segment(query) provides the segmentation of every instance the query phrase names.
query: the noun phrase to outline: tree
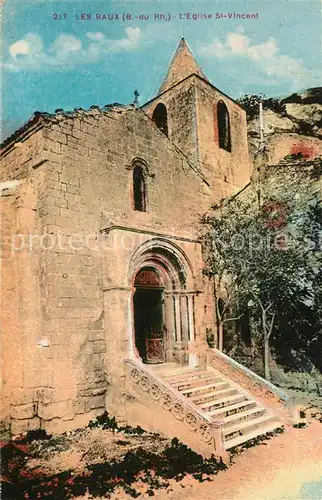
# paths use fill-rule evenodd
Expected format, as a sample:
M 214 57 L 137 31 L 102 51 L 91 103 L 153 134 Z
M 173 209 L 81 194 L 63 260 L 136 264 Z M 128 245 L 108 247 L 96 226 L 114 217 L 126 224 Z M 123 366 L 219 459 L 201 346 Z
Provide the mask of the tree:
M 305 306 L 314 315 L 318 306 L 321 287 L 320 269 L 322 264 L 321 249 L 322 220 L 321 215 L 321 202 L 312 182 L 308 179 L 304 181 L 300 191 L 297 183 L 295 179 L 286 185 L 282 184 L 252 187 L 221 205 L 213 207 L 213 211 L 202 218 L 205 229 L 203 240 L 206 263 L 205 274 L 214 279 L 217 294 L 222 293 L 228 297 L 228 302 L 235 301 L 246 304 L 252 317 L 259 322 L 261 341 L 263 349 L 265 378 L 270 379 L 269 359 L 270 355 L 270 340 L 273 333 L 281 335 L 279 327 L 284 317 L 296 317 L 301 307 Z
M 269 109 L 277 113 L 281 114 L 285 114 L 285 107 L 284 102 L 276 98 L 268 98 L 262 94 L 246 94 L 236 100 L 246 111 L 247 116 L 247 120 L 249 121 L 259 116 L 259 103 L 262 102 L 264 110 Z
M 235 237 L 240 229 L 240 224 L 237 215 L 234 211 L 239 206 L 236 201 L 234 204 L 229 205 L 229 215 L 226 208 L 219 207 L 213 207 L 216 212 L 216 216 L 205 215 L 202 220 L 203 224 L 208 226 L 209 231 L 204 234 L 203 240 L 205 252 L 204 258 L 206 263 L 204 274 L 213 279 L 214 285 L 214 298 L 217 323 L 218 343 L 218 348 L 222 351 L 223 345 L 224 324 L 229 321 L 237 321 L 241 316 L 231 317 L 227 314 L 241 297 L 242 284 L 240 273 L 235 273 L 231 267 L 230 257 L 228 253 L 232 237 Z M 244 220 L 245 225 L 247 220 Z

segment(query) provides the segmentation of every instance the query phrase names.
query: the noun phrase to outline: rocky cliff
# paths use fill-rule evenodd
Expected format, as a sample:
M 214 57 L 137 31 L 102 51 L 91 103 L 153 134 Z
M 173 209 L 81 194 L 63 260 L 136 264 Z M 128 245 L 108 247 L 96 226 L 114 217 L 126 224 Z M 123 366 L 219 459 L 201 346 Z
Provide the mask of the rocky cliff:
M 300 154 L 306 158 L 313 158 L 322 154 L 321 144 L 322 134 L 322 88 L 312 88 L 299 93 L 295 93 L 283 99 L 263 98 L 263 111 L 264 133 L 265 142 L 268 150 L 269 162 L 275 163 L 282 159 L 288 155 L 296 155 Z M 248 130 L 250 153 L 252 159 L 254 155 L 258 149 L 260 137 L 258 112 L 260 96 L 246 96 L 239 101 L 246 109 L 248 117 Z

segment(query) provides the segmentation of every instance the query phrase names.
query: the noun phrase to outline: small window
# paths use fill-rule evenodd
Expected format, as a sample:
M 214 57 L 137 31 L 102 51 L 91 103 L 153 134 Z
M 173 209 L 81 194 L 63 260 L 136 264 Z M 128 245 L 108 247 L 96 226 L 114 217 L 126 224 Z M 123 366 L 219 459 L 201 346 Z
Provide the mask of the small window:
M 220 101 L 217 106 L 217 115 L 218 129 L 219 147 L 231 153 L 231 143 L 230 122 L 228 110 L 224 102 Z
M 166 106 L 162 103 L 159 103 L 156 107 L 153 112 L 152 119 L 153 121 L 160 130 L 163 133 L 168 136 L 168 127 L 167 114 L 167 110 Z
M 134 210 L 141 211 L 146 211 L 146 189 L 143 169 L 140 165 L 136 165 L 133 170 L 133 188 L 134 206 Z

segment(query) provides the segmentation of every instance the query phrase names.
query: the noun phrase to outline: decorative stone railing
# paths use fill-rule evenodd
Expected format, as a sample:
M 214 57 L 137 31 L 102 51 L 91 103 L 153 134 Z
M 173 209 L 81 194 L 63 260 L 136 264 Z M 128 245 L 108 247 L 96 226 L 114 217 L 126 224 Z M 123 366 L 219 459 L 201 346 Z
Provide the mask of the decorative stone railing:
M 287 394 L 282 390 L 270 382 L 264 379 L 254 372 L 227 355 L 215 348 L 209 348 L 207 355 L 207 364 L 220 372 L 231 380 L 235 382 L 255 396 L 279 402 L 281 399 L 284 403 L 289 399 Z
M 126 369 L 128 380 L 157 403 L 165 410 L 169 412 L 176 420 L 181 421 L 187 430 L 194 433 L 201 442 L 212 448 L 210 452 L 223 457 L 226 453 L 224 449 L 224 444 L 222 430 L 223 423 L 219 420 L 211 420 L 205 415 L 200 410 L 197 406 L 192 403 L 169 384 L 154 373 L 145 365 L 134 360 L 125 360 Z

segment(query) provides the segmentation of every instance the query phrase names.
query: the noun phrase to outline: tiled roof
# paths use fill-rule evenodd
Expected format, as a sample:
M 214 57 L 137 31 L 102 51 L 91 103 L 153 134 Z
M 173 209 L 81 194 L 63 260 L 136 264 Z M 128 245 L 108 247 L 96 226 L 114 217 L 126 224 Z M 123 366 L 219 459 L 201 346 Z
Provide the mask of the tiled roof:
M 184 38 L 182 38 L 172 59 L 168 69 L 167 73 L 161 86 L 158 93 L 159 95 L 172 87 L 177 83 L 183 80 L 188 76 L 196 74 L 208 81 L 206 76 L 201 68 L 196 61 L 188 45 Z
M 55 113 L 51 113 L 36 111 L 30 119 L 8 137 L 0 144 L 0 148 L 3 149 L 11 143 L 17 140 L 26 132 L 27 132 L 38 125 L 49 123 L 56 123 L 64 119 L 88 116 L 95 116 L 113 111 L 120 113 L 133 108 L 131 105 L 124 105 L 117 103 L 109 104 L 102 107 L 94 105 L 85 111 L 83 108 L 76 108 L 72 111 L 66 111 L 62 109 L 56 109 Z

